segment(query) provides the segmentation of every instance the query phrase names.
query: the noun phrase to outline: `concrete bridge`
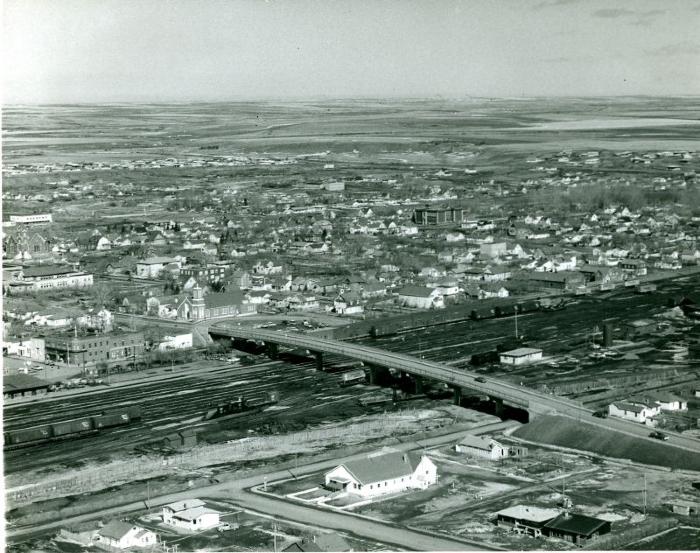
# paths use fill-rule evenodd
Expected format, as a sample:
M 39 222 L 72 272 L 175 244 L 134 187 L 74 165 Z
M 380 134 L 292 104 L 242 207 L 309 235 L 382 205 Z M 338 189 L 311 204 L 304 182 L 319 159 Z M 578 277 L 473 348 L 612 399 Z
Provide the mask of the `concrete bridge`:
M 524 409 L 532 416 L 540 414 L 556 414 L 597 426 L 655 442 L 649 435 L 649 428 L 634 422 L 611 418 L 602 419 L 593 416 L 593 411 L 579 402 L 510 383 L 501 379 L 480 376 L 467 370 L 454 368 L 435 362 L 364 345 L 317 337 L 308 333 L 275 331 L 228 323 L 219 323 L 209 327 L 209 334 L 214 338 L 228 338 L 261 342 L 265 344 L 269 354 L 275 357 L 279 345 L 307 349 L 316 356 L 318 366 L 322 369 L 323 353 L 336 354 L 367 363 L 370 367 L 392 368 L 410 374 L 419 382 L 424 378 L 442 382 L 451 386 L 455 392 L 455 400 L 460 400 L 463 387 L 488 396 L 496 403 L 497 414 L 504 404 Z M 667 431 L 669 438 L 667 444 L 700 453 L 700 440 Z

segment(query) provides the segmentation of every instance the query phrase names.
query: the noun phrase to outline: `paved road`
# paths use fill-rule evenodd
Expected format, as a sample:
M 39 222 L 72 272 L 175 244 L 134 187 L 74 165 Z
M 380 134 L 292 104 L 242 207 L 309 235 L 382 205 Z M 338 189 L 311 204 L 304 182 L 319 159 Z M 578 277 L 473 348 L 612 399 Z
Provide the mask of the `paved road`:
M 221 497 L 247 508 L 268 514 L 332 529 L 341 529 L 352 532 L 361 537 L 391 543 L 407 549 L 426 550 L 476 550 L 493 549 L 485 544 L 458 541 L 404 528 L 391 523 L 372 521 L 351 515 L 316 509 L 253 493 L 248 490 L 266 481 L 270 482 L 290 477 L 289 469 L 266 474 L 256 474 L 239 480 L 229 481 L 199 489 L 195 492 L 181 492 L 153 498 L 150 503 L 151 508 L 192 497 L 195 493 L 201 497 Z M 145 509 L 144 503 L 139 501 L 35 526 L 9 529 L 7 533 L 8 541 L 14 542 L 81 522 L 107 518 Z M 464 436 L 465 432 L 461 431 L 415 442 L 413 441 L 391 446 L 400 451 L 439 446 L 454 442 Z M 339 459 L 332 459 L 308 464 L 294 469 L 296 475 L 301 476 L 329 469 L 349 460 L 362 458 L 367 452 Z M 496 432 L 518 424 L 511 421 L 490 424 L 473 429 L 470 433 L 477 434 Z
M 440 381 L 458 387 L 468 388 L 495 398 L 500 398 L 509 404 L 526 408 L 531 413 L 556 413 L 583 422 L 651 441 L 648 428 L 637 423 L 614 418 L 600 419 L 593 417 L 593 410 L 584 407 L 582 403 L 514 384 L 491 376 L 484 377 L 464 369 L 456 369 L 445 364 L 373 347 L 313 336 L 299 332 L 285 332 L 221 324 L 210 327 L 210 333 L 218 335 L 279 344 L 286 346 L 307 348 L 311 350 L 345 356 L 375 365 L 397 369 L 410 374 Z M 669 439 L 665 444 L 695 452 L 700 453 L 700 440 L 667 431 Z

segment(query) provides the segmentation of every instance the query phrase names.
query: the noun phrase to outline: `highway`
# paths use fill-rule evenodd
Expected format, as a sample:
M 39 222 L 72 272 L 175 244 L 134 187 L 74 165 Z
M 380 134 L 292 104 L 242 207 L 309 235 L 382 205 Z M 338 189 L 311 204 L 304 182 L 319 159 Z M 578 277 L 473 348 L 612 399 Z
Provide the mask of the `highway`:
M 458 369 L 439 363 L 364 345 L 317 337 L 307 333 L 276 331 L 229 324 L 212 325 L 209 331 L 212 335 L 233 337 L 248 340 L 309 349 L 314 352 L 321 352 L 344 356 L 370 364 L 400 370 L 413 375 L 443 382 L 456 387 L 467 388 L 495 398 L 500 398 L 509 404 L 525 408 L 531 413 L 557 413 L 584 422 L 650 440 L 648 428 L 636 423 L 615 419 L 600 419 L 593 417 L 593 411 L 578 402 L 510 383 L 502 379 L 481 376 L 465 369 Z M 666 444 L 700 453 L 700 440 L 669 432 L 669 439 Z

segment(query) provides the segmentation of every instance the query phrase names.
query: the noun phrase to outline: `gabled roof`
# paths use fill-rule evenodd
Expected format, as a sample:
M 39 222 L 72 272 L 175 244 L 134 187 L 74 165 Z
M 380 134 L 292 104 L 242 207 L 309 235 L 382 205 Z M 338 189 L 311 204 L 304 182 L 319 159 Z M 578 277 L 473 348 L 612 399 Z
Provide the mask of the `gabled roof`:
M 422 458 L 422 455 L 415 453 L 390 452 L 385 454 L 368 457 L 361 459 L 347 462 L 342 465 L 362 484 L 367 484 L 412 475 Z
M 495 447 L 499 447 L 502 445 L 495 440 L 469 434 L 468 434 L 459 442 L 459 445 L 470 447 L 486 451 L 491 451 Z
M 434 288 L 423 287 L 421 286 L 410 285 L 404 287 L 398 292 L 400 296 L 419 297 L 429 297 L 434 293 Z
M 242 305 L 244 296 L 240 291 L 231 291 L 233 292 L 217 293 L 210 293 L 204 297 L 205 305 L 208 308 L 212 308 L 235 305 Z
M 118 520 L 112 520 L 97 532 L 102 536 L 116 540 L 122 539 L 134 526 L 134 525 Z

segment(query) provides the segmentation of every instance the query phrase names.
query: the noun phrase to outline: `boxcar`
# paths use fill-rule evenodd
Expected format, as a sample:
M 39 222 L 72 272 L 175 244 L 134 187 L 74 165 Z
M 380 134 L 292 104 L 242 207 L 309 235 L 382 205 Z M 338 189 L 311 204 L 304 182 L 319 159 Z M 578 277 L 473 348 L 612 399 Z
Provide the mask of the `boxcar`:
M 25 444 L 35 442 L 39 442 L 48 440 L 53 436 L 51 425 L 45 425 L 41 426 L 5 432 L 5 446 Z
M 134 406 L 129 406 L 126 410 L 131 421 L 138 420 L 142 419 L 142 412 L 140 406 L 136 405 L 132 405 Z
M 85 418 L 77 419 L 55 423 L 51 425 L 54 437 L 60 437 L 84 433 L 93 430 L 93 423 L 91 418 Z
M 106 413 L 92 417 L 94 429 L 110 428 L 111 427 L 125 425 L 130 423 L 130 415 L 125 411 L 122 412 Z

